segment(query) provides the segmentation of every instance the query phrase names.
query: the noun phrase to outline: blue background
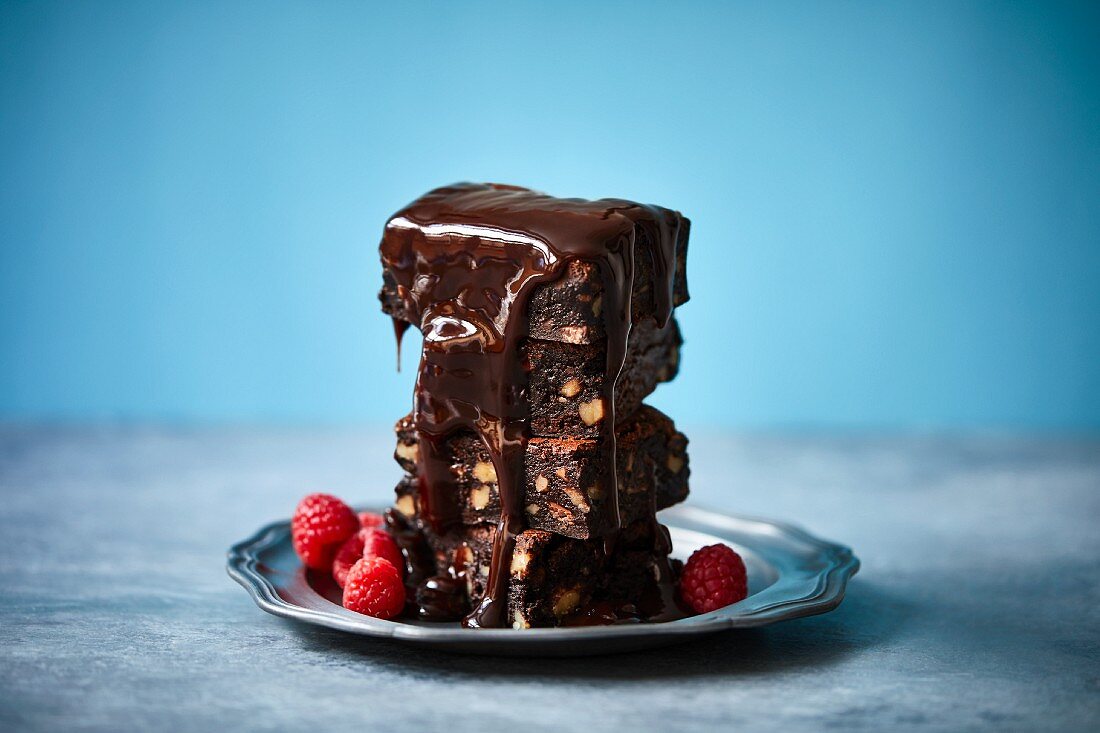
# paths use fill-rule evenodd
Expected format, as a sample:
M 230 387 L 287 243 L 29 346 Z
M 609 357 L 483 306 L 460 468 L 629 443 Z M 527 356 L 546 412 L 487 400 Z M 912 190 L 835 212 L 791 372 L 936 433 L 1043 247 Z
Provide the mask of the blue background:
M 679 314 L 687 340 L 682 375 L 653 399 L 682 423 L 746 426 L 1007 427 L 1086 429 L 1100 427 L 1100 4 L 997 3 L 618 3 L 438 3 L 383 9 L 367 3 L 3 3 L 0 15 L 0 419 L 391 421 L 410 407 L 412 369 L 395 374 L 390 324 L 377 310 L 377 243 L 386 215 L 430 187 L 462 179 L 516 182 L 560 195 L 629 197 L 679 208 L 694 220 L 689 275 L 693 299 Z M 417 344 L 408 339 L 405 363 L 415 364 Z

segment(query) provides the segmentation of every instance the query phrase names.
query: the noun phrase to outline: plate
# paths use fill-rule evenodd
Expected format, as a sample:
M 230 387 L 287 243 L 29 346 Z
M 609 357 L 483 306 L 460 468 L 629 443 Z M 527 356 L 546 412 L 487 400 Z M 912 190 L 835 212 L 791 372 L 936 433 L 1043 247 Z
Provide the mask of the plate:
M 228 550 L 227 573 L 248 591 L 260 608 L 274 615 L 365 636 L 381 637 L 455 652 L 517 656 L 579 656 L 658 647 L 725 630 L 754 627 L 830 611 L 841 603 L 848 580 L 857 572 L 860 563 L 849 548 L 813 536 L 791 525 L 764 519 L 723 514 L 694 507 L 680 507 L 661 511 L 660 520 L 670 529 L 675 557 L 685 559 L 697 548 L 720 542 L 731 546 L 745 559 L 749 580 L 749 597 L 713 612 L 665 623 L 542 629 L 464 629 L 456 622 L 386 621 L 348 611 L 338 603 L 338 592 L 331 580 L 305 570 L 292 549 L 288 521 L 271 523 Z

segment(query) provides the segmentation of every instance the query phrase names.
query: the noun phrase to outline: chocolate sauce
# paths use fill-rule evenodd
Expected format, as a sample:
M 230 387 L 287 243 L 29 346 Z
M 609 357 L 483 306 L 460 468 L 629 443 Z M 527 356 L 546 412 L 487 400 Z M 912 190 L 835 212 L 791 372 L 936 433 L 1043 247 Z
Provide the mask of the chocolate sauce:
M 404 334 L 411 324 L 396 318 L 392 318 L 396 344 L 396 368 L 399 373 L 401 369 L 401 346 Z
M 481 437 L 494 463 L 502 507 L 484 599 L 463 621 L 469 627 L 504 626 L 510 563 L 516 535 L 524 529 L 522 506 L 524 487 L 524 451 L 528 436 L 527 380 L 520 358 L 520 344 L 527 334 L 527 304 L 535 287 L 559 278 L 572 259 L 594 262 L 603 274 L 607 360 L 603 399 L 607 410 L 612 512 L 615 521 L 605 537 L 605 552 L 612 552 L 619 527 L 614 432 L 614 386 L 624 364 L 631 325 L 635 245 L 652 253 L 657 322 L 666 325 L 672 311 L 673 267 L 681 215 L 666 209 L 620 200 L 559 199 L 514 186 L 464 183 L 433 190 L 394 215 L 387 223 L 380 248 L 383 265 L 424 337 L 414 399 L 414 425 L 419 437 L 418 473 L 421 516 L 438 532 L 459 521 L 458 488 L 443 443 L 454 432 L 469 429 Z
M 464 579 L 447 575 L 436 575 L 428 578 L 417 587 L 415 595 L 419 618 L 423 620 L 442 621 L 453 621 L 463 618 L 469 610 Z
M 421 581 L 433 573 L 435 569 L 435 561 L 431 550 L 422 532 L 409 518 L 391 508 L 386 510 L 383 515 L 388 533 L 393 537 L 401 552 L 405 562 L 405 584 L 414 591 Z

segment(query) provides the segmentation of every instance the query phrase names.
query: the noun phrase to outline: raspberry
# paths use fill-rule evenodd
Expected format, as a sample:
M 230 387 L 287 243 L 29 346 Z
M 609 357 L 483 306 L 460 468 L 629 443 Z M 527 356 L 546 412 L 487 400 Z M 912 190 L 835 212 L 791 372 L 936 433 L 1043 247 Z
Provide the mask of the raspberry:
M 741 557 L 728 546 L 716 544 L 699 549 L 691 555 L 680 578 L 680 597 L 697 613 L 707 613 L 744 599 L 747 595 L 747 578 L 745 566 Z
M 361 528 L 379 528 L 383 526 L 384 522 L 383 518 L 381 515 L 370 512 L 359 512 L 358 516 Z
M 403 574 L 405 565 L 403 556 L 393 539 L 381 529 L 364 528 L 355 533 L 342 544 L 335 555 L 332 567 L 332 577 L 341 588 L 345 587 L 346 577 L 350 569 L 359 559 L 375 557 L 381 557 L 388 560 Z
M 363 558 L 379 557 L 390 561 L 403 577 L 405 566 L 404 558 L 396 543 L 390 535 L 381 529 L 364 529 L 359 533 L 363 535 L 364 543 L 362 554 Z
M 298 504 L 291 523 L 292 540 L 295 551 L 307 567 L 319 570 L 328 570 L 332 567 L 333 557 L 343 542 L 359 528 L 359 521 L 354 511 L 338 498 L 327 494 L 316 493 L 305 496 Z
M 363 558 L 364 536 L 367 530 L 359 530 L 345 541 L 336 553 L 332 564 L 332 577 L 339 587 L 344 588 L 347 575 L 353 565 L 359 560 Z
M 343 606 L 349 610 L 382 619 L 389 619 L 395 617 L 403 610 L 405 602 L 405 588 L 399 572 L 390 561 L 379 557 L 359 559 L 347 574 L 343 597 Z

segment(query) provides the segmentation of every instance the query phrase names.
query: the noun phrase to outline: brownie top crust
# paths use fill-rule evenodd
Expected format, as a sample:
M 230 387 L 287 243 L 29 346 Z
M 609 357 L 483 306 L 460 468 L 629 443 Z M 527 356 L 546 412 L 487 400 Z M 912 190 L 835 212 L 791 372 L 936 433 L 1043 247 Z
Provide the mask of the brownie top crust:
M 520 357 L 520 344 L 529 334 L 527 306 L 534 288 L 559 279 L 571 262 L 583 261 L 597 266 L 602 279 L 602 301 L 598 307 L 606 339 L 605 403 L 610 425 L 615 425 L 614 386 L 624 364 L 632 321 L 632 296 L 636 272 L 646 271 L 652 296 L 652 315 L 663 328 L 673 310 L 677 244 L 687 221 L 676 211 L 617 199 L 561 199 L 519 187 L 496 184 L 460 183 L 431 191 L 393 215 L 386 224 L 380 248 L 386 283 L 392 283 L 406 320 L 419 327 L 424 338 L 414 400 L 413 420 L 420 444 L 417 470 L 423 518 L 438 531 L 461 521 L 453 478 L 441 446 L 448 435 L 460 430 L 474 431 L 487 447 L 498 477 L 501 513 L 484 601 L 465 621 L 468 626 L 501 626 L 507 581 L 503 558 L 511 556 L 516 536 L 523 530 L 524 451 L 529 434 L 528 376 Z M 609 547 L 621 524 L 617 518 L 608 531 Z M 611 430 L 610 472 L 614 476 L 614 436 Z M 637 267 L 636 254 L 649 260 Z M 398 336 L 404 328 L 395 321 Z

